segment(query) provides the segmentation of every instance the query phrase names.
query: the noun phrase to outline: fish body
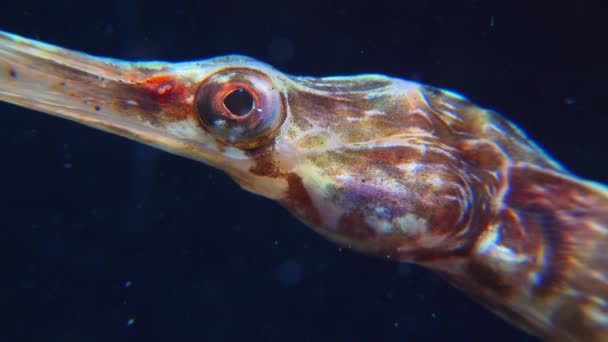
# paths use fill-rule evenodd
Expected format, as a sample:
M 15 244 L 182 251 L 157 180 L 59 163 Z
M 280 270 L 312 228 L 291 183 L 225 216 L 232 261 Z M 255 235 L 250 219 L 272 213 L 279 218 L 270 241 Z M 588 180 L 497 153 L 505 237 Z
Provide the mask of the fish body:
M 608 339 L 608 192 L 606 186 L 576 177 L 549 156 L 512 123 L 495 112 L 480 107 L 456 93 L 405 80 L 374 74 L 318 78 L 287 75 L 267 64 L 242 56 L 227 56 L 192 62 L 131 62 L 90 56 L 0 31 L 0 100 L 62 117 L 135 140 L 216 167 L 226 172 L 245 189 L 277 201 L 312 229 L 346 247 L 380 257 L 422 265 L 438 273 L 497 314 L 533 334 L 552 340 L 575 341 L 600 341 Z

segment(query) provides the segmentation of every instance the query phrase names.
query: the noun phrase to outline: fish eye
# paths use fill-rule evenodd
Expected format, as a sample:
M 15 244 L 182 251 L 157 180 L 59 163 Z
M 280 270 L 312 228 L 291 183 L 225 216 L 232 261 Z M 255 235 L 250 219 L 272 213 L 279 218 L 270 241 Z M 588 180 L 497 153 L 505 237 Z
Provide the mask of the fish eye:
M 208 77 L 199 87 L 196 94 L 195 105 L 195 111 L 203 127 L 218 140 L 226 144 L 248 149 L 256 148 L 270 142 L 285 118 L 285 107 L 282 95 L 276 88 L 269 77 L 257 71 L 246 69 L 239 69 L 235 70 L 223 71 Z

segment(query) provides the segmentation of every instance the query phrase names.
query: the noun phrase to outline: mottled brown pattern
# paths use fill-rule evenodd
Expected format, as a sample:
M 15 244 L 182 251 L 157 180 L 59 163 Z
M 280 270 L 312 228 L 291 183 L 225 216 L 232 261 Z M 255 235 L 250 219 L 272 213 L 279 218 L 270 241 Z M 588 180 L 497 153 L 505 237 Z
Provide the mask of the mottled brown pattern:
M 580 223 L 605 216 L 607 203 L 573 203 L 572 188 L 579 185 L 550 159 L 512 125 L 496 114 L 480 110 L 469 102 L 428 87 L 421 90 L 420 100 L 410 97 L 405 100 L 394 98 L 392 93 L 380 94 L 363 104 L 342 96 L 337 100 L 330 96 L 318 102 L 319 93 L 300 97 L 291 108 L 314 121 L 321 121 L 343 139 L 344 146 L 311 158 L 311 162 L 321 167 L 327 175 L 341 175 L 345 169 L 352 178 L 347 184 L 337 180 L 331 201 L 348 209 L 341 219 L 339 241 L 351 242 L 357 248 L 391 256 L 395 240 L 402 246 L 420 246 L 416 248 L 407 248 L 398 255 L 405 260 L 415 261 L 445 272 L 460 283 L 475 282 L 474 288 L 484 288 L 482 298 L 493 298 L 490 308 L 536 334 L 563 339 L 574 338 L 566 329 L 574 327 L 597 331 L 606 329 L 602 324 L 576 323 L 558 319 L 548 327 L 543 322 L 530 318 L 528 311 L 548 318 L 556 314 L 549 302 L 568 302 L 567 307 L 580 313 L 569 316 L 590 321 L 581 306 L 566 294 L 573 286 L 586 295 L 607 289 L 605 282 L 588 279 L 586 288 L 576 284 L 576 279 L 564 276 L 564 272 L 572 272 L 576 266 L 578 244 L 571 239 L 577 234 L 567 234 L 574 229 L 587 230 Z M 431 228 L 426 234 L 442 234 L 446 239 L 432 249 L 423 247 L 426 236 L 380 235 L 368 226 L 365 219 L 374 213 L 371 203 L 381 203 L 393 217 L 411 210 L 427 220 Z M 444 181 L 468 186 L 472 194 L 463 218 L 456 220 L 453 204 L 431 199 L 440 192 L 430 191 L 424 177 L 406 174 L 395 166 L 412 162 L 426 167 L 437 165 L 452 171 L 443 173 L 431 167 L 425 175 L 436 173 Z M 528 163 L 549 172 L 557 172 L 558 177 L 539 178 L 533 174 L 521 174 L 515 163 Z M 401 198 L 382 189 L 383 178 L 400 184 L 413 191 Z M 587 213 L 585 218 L 574 225 L 558 218 L 562 210 L 574 210 L 569 217 L 574 218 L 581 209 Z M 401 140 L 404 146 L 374 147 L 369 141 L 376 139 L 391 140 L 398 145 Z M 367 117 L 360 113 L 380 107 L 388 115 Z M 496 238 L 483 241 L 483 235 L 495 226 Z M 402 107 L 387 112 L 387 103 L 400 103 Z M 369 142 L 370 147 L 353 149 L 350 145 Z M 338 117 L 350 117 L 358 120 L 347 124 Z M 605 336 L 598 332 L 590 334 L 581 331 L 581 336 Z M 422 106 L 423 112 L 416 112 L 407 106 Z M 478 255 L 482 242 L 490 249 Z M 441 115 L 444 109 L 461 117 Z M 403 140 L 403 134 L 409 132 L 414 140 Z M 468 232 L 463 235 L 453 234 L 466 228 Z M 459 267 L 454 268 L 451 260 L 459 260 Z M 599 292 L 599 298 L 608 298 L 607 293 Z M 582 264 L 591 265 L 587 257 Z M 604 272 L 606 264 L 597 266 Z M 606 227 L 606 221 L 600 220 L 599 224 Z M 585 207 L 597 208 L 591 213 Z M 513 201 L 529 203 L 522 206 Z M 595 193 L 605 200 L 605 194 Z M 308 106 L 308 100 L 317 104 Z
M 365 222 L 366 215 L 360 211 L 351 211 L 341 216 L 338 225 L 341 232 L 345 235 L 349 236 L 355 243 L 368 241 L 376 237 L 377 235 Z
M 484 263 L 477 260 L 472 260 L 467 266 L 464 273 L 469 277 L 471 281 L 475 282 L 491 291 L 498 296 L 508 296 L 512 290 L 514 284 L 512 282 L 505 274 L 500 273 L 500 271 Z
M 316 226 L 321 224 L 321 220 L 318 208 L 314 205 L 306 188 L 303 184 L 301 179 L 297 174 L 290 173 L 285 176 L 288 183 L 288 195 L 282 200 L 282 204 L 290 210 L 296 213 L 308 224 L 314 225 Z
M 248 170 L 254 175 L 263 176 L 278 177 L 282 176 L 279 166 L 277 162 L 274 157 L 274 148 L 271 146 L 265 146 L 257 149 L 249 150 L 245 153 L 254 161 L 254 166 Z

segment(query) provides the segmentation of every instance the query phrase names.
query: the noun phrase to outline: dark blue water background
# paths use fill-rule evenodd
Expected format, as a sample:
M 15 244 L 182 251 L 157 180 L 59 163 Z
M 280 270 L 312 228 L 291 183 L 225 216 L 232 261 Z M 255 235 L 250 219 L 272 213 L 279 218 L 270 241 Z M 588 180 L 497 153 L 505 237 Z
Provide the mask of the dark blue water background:
M 387 262 L 346 251 L 318 236 L 273 202 L 243 191 L 219 171 L 127 140 L 46 115 L 0 103 L 0 130 L 1 314 L 1 341 L 397 341 L 440 340 L 495 341 L 534 340 L 485 310 L 434 275 L 418 267 Z M 256 1 L 27 1 L 5 1 L 0 12 L 0 29 L 94 54 L 127 59 L 191 60 L 232 53 L 245 54 L 265 61 L 288 73 L 314 76 L 374 72 L 412 79 L 459 91 L 479 103 L 505 114 L 575 173 L 606 183 L 608 175 L 605 42 L 601 11 L 589 1 L 484 2 L 480 1 L 283 1 L 269 4 Z

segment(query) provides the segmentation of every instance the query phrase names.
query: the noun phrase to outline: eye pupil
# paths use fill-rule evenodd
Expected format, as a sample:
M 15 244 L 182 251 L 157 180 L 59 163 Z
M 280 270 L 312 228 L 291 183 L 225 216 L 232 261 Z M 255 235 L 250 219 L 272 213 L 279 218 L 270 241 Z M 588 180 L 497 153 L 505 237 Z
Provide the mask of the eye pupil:
M 254 105 L 254 101 L 252 95 L 248 91 L 243 88 L 238 88 L 226 95 L 223 101 L 224 105 L 233 115 L 240 116 L 245 116 L 249 114 L 252 110 Z

